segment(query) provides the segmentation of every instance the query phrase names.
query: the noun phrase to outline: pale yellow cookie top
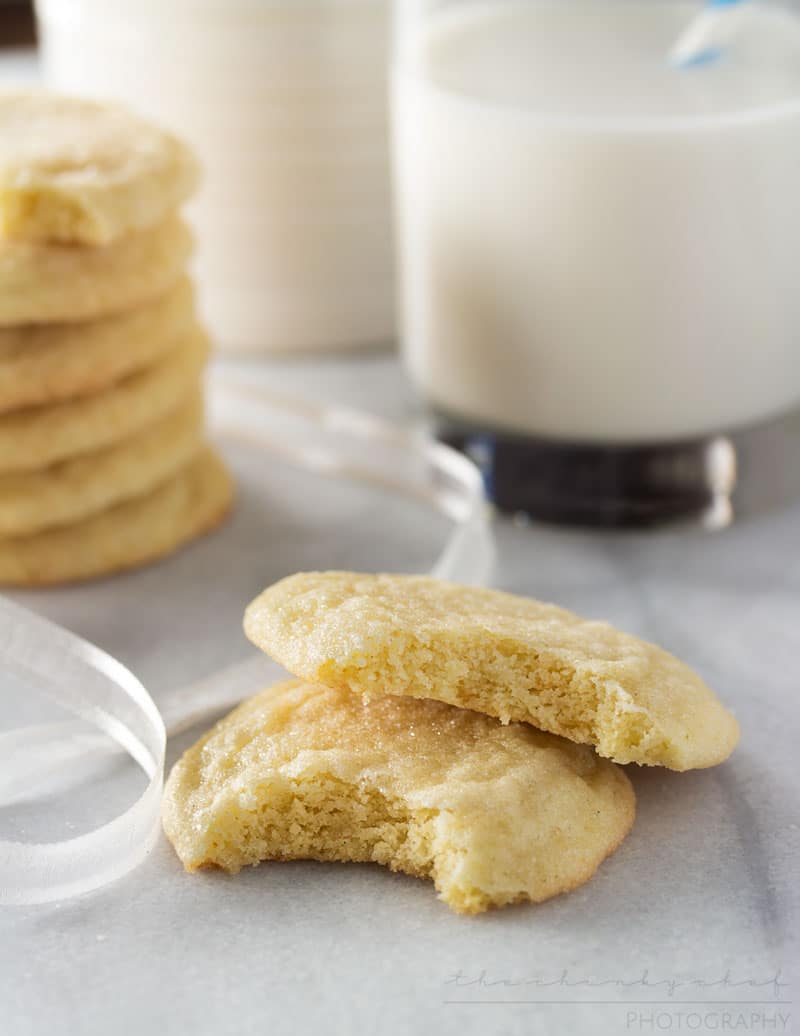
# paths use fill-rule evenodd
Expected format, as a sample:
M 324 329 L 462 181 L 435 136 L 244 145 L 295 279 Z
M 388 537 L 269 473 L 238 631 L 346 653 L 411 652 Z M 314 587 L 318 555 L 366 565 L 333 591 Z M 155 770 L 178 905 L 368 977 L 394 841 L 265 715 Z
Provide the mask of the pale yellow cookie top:
M 128 233 L 153 226 L 192 194 L 198 180 L 198 165 L 190 149 L 176 137 L 139 118 L 122 107 L 40 91 L 0 93 L 0 236 L 30 241 L 104 246 Z
M 417 875 L 432 876 L 446 901 L 459 910 L 472 911 L 521 899 L 541 900 L 585 881 L 631 828 L 635 809 L 634 794 L 624 772 L 590 750 L 522 724 L 504 725 L 488 717 L 431 701 L 383 697 L 368 701 L 350 692 L 290 681 L 267 689 L 235 710 L 187 752 L 174 767 L 166 787 L 163 812 L 165 830 L 188 870 L 212 863 L 234 871 L 261 858 L 373 859 Z M 299 800 L 300 820 L 291 812 Z
M 579 742 L 594 744 L 600 754 L 621 763 L 661 765 L 680 770 L 710 766 L 725 760 L 738 742 L 738 725 L 698 675 L 668 652 L 602 622 L 586 620 L 556 606 L 489 589 L 464 587 L 425 577 L 324 572 L 293 575 L 266 590 L 247 609 L 244 628 L 252 641 L 297 676 L 336 687 L 346 687 L 366 695 L 391 694 L 436 699 L 486 713 L 504 721 L 521 720 Z

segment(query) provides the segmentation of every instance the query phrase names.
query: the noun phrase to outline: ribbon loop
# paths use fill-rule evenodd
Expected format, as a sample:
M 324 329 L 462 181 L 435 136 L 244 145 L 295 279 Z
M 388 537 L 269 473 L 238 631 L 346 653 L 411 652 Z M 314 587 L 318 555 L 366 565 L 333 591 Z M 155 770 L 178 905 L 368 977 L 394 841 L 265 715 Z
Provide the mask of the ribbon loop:
M 127 873 L 147 856 L 158 836 L 167 731 L 161 714 L 140 681 L 116 659 L 76 635 L 0 597 L 0 672 L 23 679 L 82 722 L 68 721 L 18 729 L 0 734 L 0 806 L 31 799 L 43 784 L 67 775 L 93 752 L 126 751 L 142 769 L 148 782 L 144 792 L 127 810 L 103 826 L 73 839 L 43 844 L 0 841 L 0 904 L 31 904 L 63 899 L 95 889 Z M 369 415 L 279 397 L 218 373 L 210 401 L 211 426 L 216 438 L 246 440 L 266 453 L 323 476 L 366 482 L 389 492 L 412 495 L 450 518 L 456 526 L 432 572 L 439 577 L 469 584 L 487 583 L 493 562 L 493 542 L 480 472 L 468 459 L 412 430 L 397 427 Z M 271 663 L 259 656 L 160 698 L 170 735 L 223 709 L 261 688 Z

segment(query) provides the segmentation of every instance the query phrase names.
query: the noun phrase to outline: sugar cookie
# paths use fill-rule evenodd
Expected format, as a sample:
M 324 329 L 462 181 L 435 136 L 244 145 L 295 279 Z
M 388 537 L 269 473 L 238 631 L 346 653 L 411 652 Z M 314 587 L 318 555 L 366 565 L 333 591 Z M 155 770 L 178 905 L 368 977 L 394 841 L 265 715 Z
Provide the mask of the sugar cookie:
M 436 699 L 510 721 L 524 721 L 577 742 L 595 745 L 599 753 L 620 763 L 633 762 L 684 770 L 715 765 L 729 756 L 738 741 L 738 725 L 703 681 L 686 665 L 659 648 L 601 622 L 588 621 L 555 606 L 493 590 L 462 587 L 429 578 L 331 572 L 294 575 L 268 589 L 248 607 L 244 626 L 251 640 L 298 677 L 336 687 L 348 688 L 369 696 L 387 694 Z
M 521 724 L 504 725 L 488 717 L 437 702 L 381 696 L 368 701 L 350 692 L 290 681 L 270 688 L 240 706 L 190 749 L 173 768 L 166 786 L 162 815 L 165 830 L 188 871 L 213 864 L 234 873 L 244 866 L 272 858 L 372 862 L 434 881 L 442 899 L 457 912 L 471 913 L 524 900 L 541 901 L 585 882 L 628 833 L 634 818 L 635 796 L 624 772 L 589 749 Z
M 126 501 L 74 524 L 46 530 L 29 536 L 0 539 L 0 584 L 19 586 L 44 586 L 89 579 L 149 563 L 170 553 L 219 524 L 229 510 L 233 493 L 232 481 L 224 465 L 210 448 L 205 447 L 184 467 L 149 493 Z
M 166 355 L 196 329 L 193 288 L 185 276 L 171 289 L 151 302 L 124 313 L 84 323 L 49 324 L 0 327 L 0 413 L 25 407 L 57 402 L 96 392 L 149 365 Z
M 93 320 L 114 313 L 119 313 L 151 301 L 169 289 L 180 277 L 191 252 L 192 238 L 187 226 L 175 215 L 155 227 L 128 235 L 105 247 L 95 248 L 0 241 L 0 326 Z
M 104 246 L 130 233 L 155 226 L 192 194 L 198 181 L 198 164 L 189 148 L 172 135 L 140 119 L 122 107 L 39 91 L 0 93 L 0 235 L 20 240 Z
M 198 385 L 209 350 L 208 338 L 197 328 L 182 344 L 157 363 L 124 379 L 103 391 L 59 404 L 31 408 L 0 415 L 0 476 L 7 472 L 39 469 L 86 452 L 97 450 L 130 437 L 173 411 Z
M 0 537 L 11 537 L 29 535 L 44 529 L 73 523 L 124 500 L 144 494 L 183 467 L 201 447 L 203 427 L 203 403 L 201 393 L 197 389 L 187 401 L 166 417 L 126 440 L 100 450 L 89 452 L 39 471 L 0 475 Z

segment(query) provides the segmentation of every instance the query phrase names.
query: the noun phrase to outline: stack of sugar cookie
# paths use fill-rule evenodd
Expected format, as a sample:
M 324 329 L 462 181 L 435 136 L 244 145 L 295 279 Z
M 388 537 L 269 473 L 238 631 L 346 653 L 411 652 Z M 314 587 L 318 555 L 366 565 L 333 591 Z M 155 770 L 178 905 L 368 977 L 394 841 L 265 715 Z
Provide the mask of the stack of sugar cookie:
M 231 502 L 232 484 L 223 464 L 205 443 L 202 381 L 210 344 L 195 314 L 193 291 L 185 272 L 193 241 L 177 210 L 197 185 L 197 165 L 189 149 L 177 139 L 115 107 L 42 93 L 0 94 L 0 583 L 23 585 L 47 584 L 87 578 L 141 564 L 167 553 L 220 522 Z
M 164 828 L 187 870 L 215 865 L 231 872 L 269 858 L 375 862 L 433 881 L 443 899 L 457 912 L 473 913 L 523 900 L 540 901 L 586 882 L 632 828 L 635 795 L 622 765 L 632 763 L 681 770 L 717 765 L 729 756 L 738 741 L 738 724 L 699 677 L 669 653 L 601 622 L 587 621 L 558 607 L 496 591 L 459 586 L 428 578 L 328 572 L 294 575 L 267 590 L 246 609 L 245 630 L 252 641 L 299 678 L 264 690 L 224 719 L 176 764 L 167 783 L 163 806 Z

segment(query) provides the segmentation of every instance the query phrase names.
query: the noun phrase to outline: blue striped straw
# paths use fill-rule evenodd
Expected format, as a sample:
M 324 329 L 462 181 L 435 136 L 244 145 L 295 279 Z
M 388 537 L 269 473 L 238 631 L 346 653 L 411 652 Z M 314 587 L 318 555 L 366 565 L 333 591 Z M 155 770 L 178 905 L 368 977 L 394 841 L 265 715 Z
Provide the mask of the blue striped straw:
M 750 7 L 754 0 L 707 0 L 704 10 L 691 22 L 678 40 L 670 53 L 670 62 L 677 67 L 686 68 L 707 65 L 721 57 L 726 47 L 738 34 L 746 15 L 746 9 Z

